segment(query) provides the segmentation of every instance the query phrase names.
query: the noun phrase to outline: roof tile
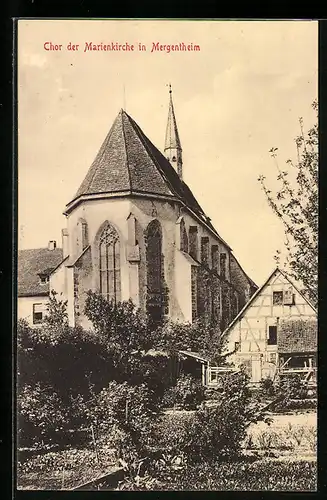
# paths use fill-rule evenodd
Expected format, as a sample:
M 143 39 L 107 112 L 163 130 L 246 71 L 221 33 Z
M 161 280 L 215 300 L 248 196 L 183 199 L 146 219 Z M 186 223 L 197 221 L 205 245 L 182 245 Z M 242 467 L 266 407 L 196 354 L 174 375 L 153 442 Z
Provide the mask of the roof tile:
M 152 143 L 137 124 L 124 110 L 120 110 L 96 157 L 75 196 L 73 201 L 84 195 L 104 193 L 128 192 L 133 193 L 144 193 L 167 196 L 180 199 L 185 205 L 191 209 L 217 234 L 214 228 L 188 186 L 181 180 L 173 167 L 165 157 Z
M 61 248 L 57 248 L 50 250 L 47 248 L 40 248 L 36 249 L 30 249 L 20 250 L 18 253 L 18 266 L 17 270 L 18 286 L 18 296 L 48 295 L 49 291 L 49 283 L 41 283 L 40 280 L 39 274 L 47 274 L 56 267 L 63 260 L 63 253 Z

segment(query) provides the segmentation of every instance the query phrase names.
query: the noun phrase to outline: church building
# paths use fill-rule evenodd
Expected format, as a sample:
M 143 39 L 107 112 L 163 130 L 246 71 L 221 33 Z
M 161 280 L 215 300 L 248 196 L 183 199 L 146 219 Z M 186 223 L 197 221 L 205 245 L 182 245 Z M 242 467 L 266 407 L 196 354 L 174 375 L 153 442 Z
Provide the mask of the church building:
M 53 289 L 68 301 L 69 323 L 75 325 L 90 326 L 83 310 L 88 290 L 97 291 L 107 299 L 117 302 L 130 299 L 139 307 L 146 311 L 156 324 L 165 318 L 183 322 L 192 322 L 198 318 L 202 318 L 223 331 L 258 288 L 240 266 L 230 247 L 220 236 L 183 179 L 183 155 L 170 88 L 168 120 L 163 154 L 154 146 L 131 116 L 121 109 L 87 174 L 73 198 L 65 207 L 66 228 L 62 230 L 62 251 L 58 263 L 58 248 L 51 255 L 56 256 L 52 268 L 35 270 L 35 279 L 47 277 L 47 293 Z M 28 262 L 28 250 L 22 250 L 19 255 L 18 270 L 18 290 L 19 300 L 25 298 L 29 292 L 24 269 L 32 272 Z M 30 292 L 29 304 L 33 307 L 33 296 Z

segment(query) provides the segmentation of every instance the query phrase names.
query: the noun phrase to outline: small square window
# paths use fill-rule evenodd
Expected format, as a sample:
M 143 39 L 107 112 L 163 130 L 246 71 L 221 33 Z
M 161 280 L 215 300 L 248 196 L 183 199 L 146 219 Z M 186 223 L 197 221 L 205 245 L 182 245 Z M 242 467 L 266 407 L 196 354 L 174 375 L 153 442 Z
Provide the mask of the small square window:
M 239 351 L 240 349 L 240 342 L 235 342 L 235 351 Z
M 283 303 L 283 291 L 274 291 L 273 294 L 273 305 L 282 305 Z
M 33 324 L 39 324 L 43 322 L 44 316 L 44 305 L 42 304 L 33 304 Z

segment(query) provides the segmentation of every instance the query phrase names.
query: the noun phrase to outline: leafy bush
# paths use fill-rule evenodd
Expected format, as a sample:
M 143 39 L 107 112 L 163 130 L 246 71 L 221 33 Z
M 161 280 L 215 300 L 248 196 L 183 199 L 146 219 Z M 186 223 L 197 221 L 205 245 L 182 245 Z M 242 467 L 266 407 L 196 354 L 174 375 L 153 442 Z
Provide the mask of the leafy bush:
M 266 378 L 261 379 L 259 389 L 259 395 L 265 398 L 270 398 L 275 396 L 276 394 L 276 388 L 274 382 L 270 377 L 266 377 Z
M 158 410 L 154 394 L 149 390 L 145 384 L 137 386 L 130 386 L 127 382 L 119 383 L 113 381 L 97 395 L 89 401 L 83 401 L 81 397 L 78 403 L 81 410 L 88 425 L 93 425 L 99 435 L 104 432 L 109 433 L 110 441 L 117 451 L 117 459 L 121 458 L 125 459 L 133 456 L 138 457 L 145 453 L 145 447 L 149 442 L 151 435 L 153 424 L 158 415 Z
M 285 411 L 302 410 L 306 410 L 317 409 L 317 399 L 288 399 L 287 401 L 279 403 L 277 407 L 273 409 L 275 410 L 273 411 L 281 412 Z
M 160 419 L 156 422 L 154 432 L 154 443 L 162 452 L 167 453 L 179 454 L 183 448 L 187 433 L 187 430 L 194 418 L 194 411 L 175 411 L 163 414 Z
M 277 394 L 283 395 L 286 401 L 290 399 L 303 399 L 307 397 L 308 388 L 302 380 L 299 374 L 290 374 L 286 376 L 279 379 L 276 385 L 276 390 Z
M 226 341 L 226 337 L 222 338 L 218 327 L 211 327 L 203 321 L 199 320 L 192 323 L 181 323 L 168 320 L 156 332 L 154 341 L 157 347 L 166 351 L 171 354 L 175 354 L 179 351 L 189 349 L 205 356 L 211 361 L 216 361 L 221 364 L 225 362 L 225 358 L 221 354 Z
M 146 384 L 149 389 L 155 397 L 158 406 L 161 406 L 161 400 L 165 392 L 172 382 L 170 375 L 169 377 L 170 365 L 170 359 L 166 355 L 154 353 L 153 355 L 147 354 L 133 357 L 130 362 L 130 375 L 127 380 L 132 385 Z
M 130 357 L 134 351 L 147 351 L 153 347 L 154 332 L 149 330 L 145 314 L 133 304 L 131 300 L 115 303 L 107 300 L 100 294 L 88 291 L 85 307 L 85 314 L 91 322 L 95 331 L 105 342 L 114 355 L 117 363 L 122 362 Z
M 37 384 L 32 387 L 27 385 L 22 389 L 18 395 L 18 411 L 19 415 L 18 422 L 18 443 L 20 447 L 29 446 L 41 441 L 46 441 L 54 439 L 56 431 L 66 429 L 69 421 L 68 414 L 59 397 L 52 387 Z
M 18 378 L 19 388 L 39 383 L 55 387 L 56 393 L 66 402 L 70 402 L 70 397 L 78 394 L 89 395 L 89 386 L 92 385 L 99 390 L 108 383 L 114 375 L 112 360 L 104 344 L 93 333 L 84 331 L 80 328 L 71 328 L 67 326 L 49 326 L 45 325 L 38 329 L 33 329 L 21 323 L 18 326 Z
M 98 394 L 114 380 L 121 382 L 127 381 L 131 385 L 147 385 L 154 405 L 160 406 L 160 400 L 166 387 L 170 382 L 167 376 L 168 360 L 165 356 L 146 356 L 142 348 L 147 347 L 144 343 L 142 318 L 135 313 L 135 308 L 129 303 L 117 307 L 116 327 L 119 323 L 120 336 L 110 339 L 99 333 L 88 332 L 79 327 L 73 328 L 69 327 L 65 313 L 65 304 L 52 293 L 50 300 L 48 315 L 44 324 L 36 330 L 23 321 L 18 322 L 18 363 L 19 423 L 23 427 L 20 433 L 21 438 L 28 439 L 35 435 L 35 440 L 53 437 L 53 427 L 69 429 L 85 426 L 88 421 L 83 406 Z M 32 398 L 37 399 L 38 414 L 28 410 Z M 50 405 L 53 398 L 57 398 L 53 405 L 58 411 L 58 415 L 54 415 Z M 129 340 L 124 328 L 134 323 L 134 327 L 129 330 Z M 65 426 L 58 424 L 65 414 Z M 130 339 L 132 345 L 125 351 L 126 344 Z M 98 413 L 103 403 L 100 396 Z M 130 349 L 140 348 L 135 352 Z
M 251 404 L 251 394 L 248 388 L 248 377 L 242 372 L 236 374 L 226 375 L 220 396 L 213 407 L 203 407 L 189 415 L 189 418 L 176 421 L 174 429 L 167 433 L 158 435 L 158 444 L 175 453 L 183 453 L 189 462 L 204 460 L 211 461 L 218 457 L 234 456 L 239 453 L 242 441 L 245 437 L 247 427 L 253 422 L 263 417 L 257 405 Z
M 314 452 L 318 451 L 317 450 L 317 427 L 315 426 L 307 426 L 306 429 L 305 434 L 305 438 L 310 450 Z
M 160 485 L 160 481 L 150 473 L 149 473 L 146 467 L 146 458 L 141 459 L 136 459 L 128 463 L 123 460 L 119 460 L 122 466 L 125 474 L 124 479 L 120 481 L 116 489 L 120 491 L 123 490 L 141 491 L 156 490 Z
M 188 409 L 186 410 L 196 409 L 200 403 L 204 400 L 204 388 L 200 381 L 188 374 L 182 374 L 178 379 L 176 385 L 168 389 L 164 395 L 163 404 L 169 407 L 176 407 L 180 409 Z

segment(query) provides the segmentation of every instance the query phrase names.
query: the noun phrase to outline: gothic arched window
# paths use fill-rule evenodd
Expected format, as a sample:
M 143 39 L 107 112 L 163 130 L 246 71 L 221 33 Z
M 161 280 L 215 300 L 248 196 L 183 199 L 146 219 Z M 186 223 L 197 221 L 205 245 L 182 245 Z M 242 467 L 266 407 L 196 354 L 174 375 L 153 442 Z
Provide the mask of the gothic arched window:
M 101 234 L 99 242 L 100 270 L 100 293 L 108 300 L 112 300 L 116 303 L 121 300 L 121 287 L 120 264 L 120 247 L 119 236 L 116 230 L 108 222 Z
M 188 253 L 189 248 L 188 247 L 188 237 L 185 225 L 184 219 L 182 219 L 180 223 L 180 250 L 186 253 Z
M 85 220 L 80 218 L 77 225 L 77 239 L 78 251 L 80 252 L 84 250 L 88 245 L 88 229 L 87 224 Z
M 189 229 L 189 253 L 196 261 L 198 258 L 198 241 L 197 226 L 190 226 Z
M 148 224 L 146 232 L 146 252 L 147 274 L 147 310 L 153 321 L 157 323 L 161 321 L 163 315 L 162 272 L 162 235 L 160 223 L 156 220 L 154 220 Z

